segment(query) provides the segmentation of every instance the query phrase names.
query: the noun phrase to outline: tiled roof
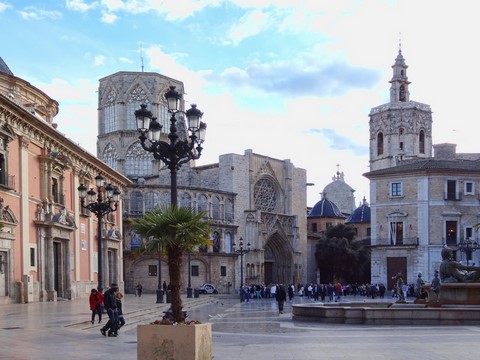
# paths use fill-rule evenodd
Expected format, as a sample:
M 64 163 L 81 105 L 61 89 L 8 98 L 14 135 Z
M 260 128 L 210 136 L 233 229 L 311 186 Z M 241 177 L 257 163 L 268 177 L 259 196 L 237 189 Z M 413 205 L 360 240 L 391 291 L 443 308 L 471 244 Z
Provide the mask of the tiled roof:
M 308 217 L 317 217 L 338 218 L 345 218 L 345 217 L 338 208 L 333 202 L 325 198 L 316 203 L 308 215 Z
M 346 219 L 345 223 L 370 223 L 370 213 L 371 215 L 370 207 L 364 203 L 361 206 L 354 210 L 352 214 Z
M 2 58 L 0 56 L 0 71 L 1 73 L 5 73 L 12 76 L 14 75 Z

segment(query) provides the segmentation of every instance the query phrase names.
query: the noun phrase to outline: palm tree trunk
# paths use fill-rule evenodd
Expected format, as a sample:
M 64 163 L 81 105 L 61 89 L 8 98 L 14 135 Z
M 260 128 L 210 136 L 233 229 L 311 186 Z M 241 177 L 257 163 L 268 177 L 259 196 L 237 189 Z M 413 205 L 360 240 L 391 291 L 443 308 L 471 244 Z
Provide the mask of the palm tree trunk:
M 183 250 L 179 246 L 175 246 L 169 245 L 167 251 L 170 280 L 172 295 L 171 309 L 175 322 L 182 323 L 185 319 L 183 312 L 183 308 L 180 291 L 182 283 L 182 276 Z

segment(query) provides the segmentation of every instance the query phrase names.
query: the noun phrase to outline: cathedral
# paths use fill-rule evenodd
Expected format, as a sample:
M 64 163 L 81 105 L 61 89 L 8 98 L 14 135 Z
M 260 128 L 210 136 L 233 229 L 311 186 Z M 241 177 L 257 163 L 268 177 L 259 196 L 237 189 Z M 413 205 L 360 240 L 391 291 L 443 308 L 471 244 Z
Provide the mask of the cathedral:
M 177 174 L 178 205 L 193 208 L 200 212 L 206 212 L 206 216 L 212 223 L 212 245 L 198 249 L 184 260 L 184 288 L 188 277 L 192 288 L 197 288 L 206 282 L 213 283 L 222 294 L 238 290 L 241 284 L 296 283 L 306 281 L 306 170 L 295 167 L 290 160 L 275 159 L 246 150 L 243 154 L 220 154 L 218 163 L 198 166 L 193 160 L 182 165 Z M 128 219 L 137 219 L 157 206 L 170 203 L 170 171 L 165 165 L 143 149 L 140 142 L 134 113 L 144 103 L 162 126 L 161 139 L 168 142 L 169 122 L 170 118 L 164 94 L 172 85 L 181 93 L 185 92 L 183 83 L 156 73 L 146 72 L 119 72 L 103 78 L 99 82 L 98 157 L 111 167 L 128 177 L 133 182 L 125 189 L 124 206 L 124 262 L 126 291 L 133 292 L 136 284 L 141 283 L 146 291 L 154 292 L 164 280 L 168 283 L 168 270 L 166 259 L 160 254 L 146 254 L 135 257 L 135 251 L 143 241 L 130 227 Z M 177 123 L 180 138 L 186 139 L 185 118 L 178 116 Z M 185 100 L 181 99 L 180 110 L 185 111 Z M 239 253 L 240 243 L 244 249 Z M 204 151 L 209 151 L 207 142 Z

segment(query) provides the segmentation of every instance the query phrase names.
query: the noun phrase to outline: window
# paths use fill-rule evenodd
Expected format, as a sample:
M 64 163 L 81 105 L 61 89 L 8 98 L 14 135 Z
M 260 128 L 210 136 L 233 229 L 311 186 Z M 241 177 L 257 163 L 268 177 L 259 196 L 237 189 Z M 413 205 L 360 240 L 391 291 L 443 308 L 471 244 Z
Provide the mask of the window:
M 393 197 L 398 197 L 403 196 L 402 185 L 402 183 L 400 182 L 392 182 L 391 185 L 391 194 L 389 194 Z
M 157 276 L 157 265 L 149 265 L 148 268 L 148 276 Z
M 117 170 L 117 154 L 116 150 L 110 142 L 105 148 L 103 152 L 103 156 L 102 157 L 104 162 L 113 169 Z
M 455 180 L 447 180 L 446 183 L 446 187 L 445 200 L 459 200 L 459 195 L 457 189 L 457 181 Z
M 192 265 L 191 268 L 191 276 L 193 276 L 198 277 L 199 275 L 199 266 L 197 265 Z
M 126 154 L 125 165 L 125 172 L 126 176 L 134 177 L 136 178 L 148 175 L 152 175 L 152 155 L 144 150 L 139 142 L 132 145 L 128 150 Z
M 317 228 L 317 223 L 312 223 L 312 231 L 313 233 L 317 233 L 318 229 Z
M 404 240 L 403 231 L 403 222 L 397 222 L 394 221 L 390 222 L 390 241 L 392 245 L 403 245 L 403 238 Z
M 465 240 L 468 240 L 473 239 L 473 228 L 471 227 L 466 227 L 465 230 Z
M 220 269 L 220 275 L 223 277 L 227 276 L 227 267 L 225 266 L 221 266 Z
M 446 221 L 445 224 L 446 241 L 446 245 L 456 245 L 457 243 L 457 221 Z
M 30 248 L 30 266 L 33 267 L 34 267 L 36 263 L 35 258 L 35 248 Z
M 213 245 L 213 252 L 218 253 L 220 252 L 220 243 L 221 239 L 220 238 L 220 234 L 216 231 L 214 231 L 211 238 Z
M 421 130 L 419 134 L 419 152 L 422 154 L 426 153 L 425 152 L 425 134 L 423 130 Z
M 371 229 L 369 226 L 366 230 L 366 234 L 367 236 L 371 236 Z
M 378 156 L 383 154 L 383 133 L 379 133 L 377 136 L 377 154 Z
M 464 193 L 468 195 L 474 195 L 475 193 L 474 186 L 474 182 L 470 181 L 465 181 L 464 186 Z

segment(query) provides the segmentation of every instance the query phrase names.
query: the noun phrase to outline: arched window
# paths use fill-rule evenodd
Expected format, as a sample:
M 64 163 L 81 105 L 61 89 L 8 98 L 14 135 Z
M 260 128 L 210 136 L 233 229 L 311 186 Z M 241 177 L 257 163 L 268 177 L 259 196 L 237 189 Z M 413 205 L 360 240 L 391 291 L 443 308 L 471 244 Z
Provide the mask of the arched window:
M 129 177 L 141 177 L 143 176 L 152 175 L 152 155 L 144 150 L 138 142 L 132 145 L 128 150 L 126 154 L 125 169 L 125 175 Z
M 149 101 L 147 95 L 141 86 L 137 84 L 133 89 L 128 96 L 126 108 L 127 122 L 127 130 L 137 130 L 137 125 L 135 115 L 134 116 L 135 111 L 139 109 L 141 104 L 149 104 Z M 154 109 L 149 109 L 152 111 Z
M 186 208 L 191 208 L 192 206 L 192 201 L 191 196 L 190 194 L 185 192 L 185 193 L 182 194 L 180 201 L 180 206 Z
M 130 213 L 133 214 L 143 214 L 143 197 L 141 192 L 137 191 L 131 193 L 130 198 Z
M 214 196 L 212 200 L 212 218 L 216 220 L 220 220 L 221 219 L 220 212 L 220 199 L 216 196 Z
M 384 144 L 383 137 L 383 133 L 380 132 L 377 136 L 377 155 L 382 155 L 384 151 Z
M 102 134 L 107 134 L 111 132 L 119 130 L 118 112 L 119 112 L 116 102 L 117 95 L 114 89 L 111 89 L 108 95 L 103 108 L 103 128 L 100 130 L 103 130 Z
M 170 204 L 171 200 L 171 193 L 167 192 L 162 192 L 160 195 L 160 204 L 162 205 L 166 205 Z
M 224 245 L 224 249 L 225 253 L 231 253 L 232 249 L 232 237 L 231 233 L 227 232 L 228 233 L 225 233 Z
M 206 215 L 204 216 L 208 217 L 207 204 L 207 198 L 205 195 L 201 194 L 198 198 L 198 208 L 197 206 L 198 213 L 205 212 L 206 212 Z
M 219 253 L 220 251 L 220 234 L 216 231 L 214 231 L 212 235 L 213 250 L 214 253 Z
M 154 209 L 158 207 L 159 203 L 158 202 L 158 194 L 154 192 L 152 192 L 145 195 L 145 210 L 146 212 L 150 212 Z
M 232 221 L 234 217 L 233 210 L 233 202 L 231 199 L 227 199 L 225 203 L 225 220 L 230 221 Z
M 406 86 L 402 85 L 400 87 L 399 97 L 399 101 L 404 102 L 406 101 L 405 87 Z
M 423 130 L 421 130 L 419 134 L 419 152 L 422 154 L 426 153 L 425 152 L 425 134 Z
M 116 150 L 110 142 L 105 148 L 102 155 L 102 158 L 105 163 L 113 169 L 117 170 L 117 154 Z

